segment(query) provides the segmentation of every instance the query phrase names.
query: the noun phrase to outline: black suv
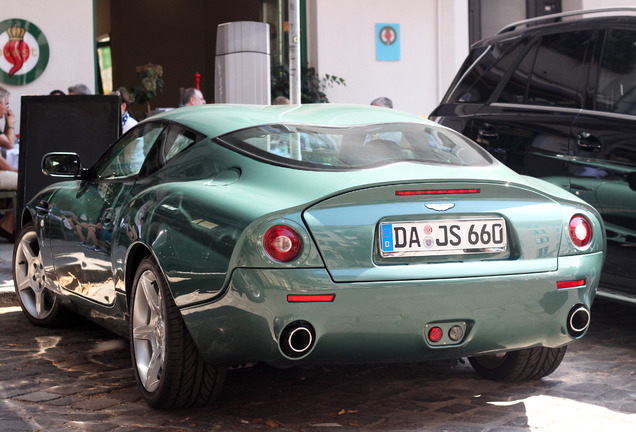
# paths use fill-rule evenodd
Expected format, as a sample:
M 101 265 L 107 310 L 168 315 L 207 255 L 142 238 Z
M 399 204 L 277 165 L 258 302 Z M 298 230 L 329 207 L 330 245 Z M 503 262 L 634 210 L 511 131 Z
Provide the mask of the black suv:
M 479 143 L 498 159 L 520 173 L 542 178 L 572 192 L 596 207 L 605 219 L 608 242 L 608 251 L 598 295 L 636 303 L 636 8 L 613 9 L 571 12 L 522 21 L 504 28 L 495 36 L 478 42 L 471 47 L 470 53 L 440 104 L 431 114 L 430 118 L 460 132 Z

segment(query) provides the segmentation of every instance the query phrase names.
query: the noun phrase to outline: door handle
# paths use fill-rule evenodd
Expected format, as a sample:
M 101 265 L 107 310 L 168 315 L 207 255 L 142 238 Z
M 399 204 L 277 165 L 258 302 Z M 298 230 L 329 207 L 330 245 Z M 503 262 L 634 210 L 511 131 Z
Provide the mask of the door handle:
M 578 134 L 576 138 L 576 143 L 578 147 L 585 151 L 592 151 L 590 152 L 598 151 L 602 149 L 602 144 L 600 140 L 589 132 L 583 131 Z

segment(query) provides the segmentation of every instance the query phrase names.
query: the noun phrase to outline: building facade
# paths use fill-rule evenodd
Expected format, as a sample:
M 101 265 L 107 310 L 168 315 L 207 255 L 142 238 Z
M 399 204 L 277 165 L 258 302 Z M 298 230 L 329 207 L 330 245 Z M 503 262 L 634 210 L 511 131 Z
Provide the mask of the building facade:
M 48 63 L 37 79 L 23 84 L 0 83 L 11 92 L 10 103 L 16 113 L 20 114 L 20 96 L 26 94 L 48 94 L 55 89 L 66 91 L 72 84 L 83 83 L 96 93 L 138 85 L 137 67 L 149 64 L 162 65 L 164 89 L 151 100 L 152 107 L 177 107 L 182 88 L 195 86 L 197 73 L 200 87 L 209 103 L 213 101 L 216 33 L 218 24 L 234 21 L 261 21 L 270 23 L 272 64 L 285 63 L 286 32 L 286 0 L 234 0 L 230 2 L 212 2 L 204 0 L 57 0 L 5 0 L 0 11 L 0 23 L 14 18 L 34 23 L 46 37 L 49 54 Z M 436 106 L 465 57 L 471 41 L 489 35 L 509 22 L 543 13 L 613 6 L 632 6 L 633 0 L 394 0 L 301 0 L 303 60 L 322 76 L 328 74 L 343 78 L 347 84 L 328 87 L 324 90 L 331 102 L 365 104 L 381 95 L 393 100 L 395 108 L 425 116 Z M 99 56 L 108 54 L 106 61 Z

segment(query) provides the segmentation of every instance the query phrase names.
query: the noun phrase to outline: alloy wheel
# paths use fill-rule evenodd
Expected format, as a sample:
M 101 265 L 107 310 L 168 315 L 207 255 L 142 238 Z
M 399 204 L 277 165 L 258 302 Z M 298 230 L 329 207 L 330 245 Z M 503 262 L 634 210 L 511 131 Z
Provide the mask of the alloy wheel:
M 155 274 L 150 270 L 146 270 L 139 279 L 135 295 L 133 307 L 132 326 L 133 347 L 136 366 L 140 380 L 146 391 L 153 392 L 159 386 L 164 367 L 166 343 L 166 321 L 164 301 L 162 291 L 158 286 Z
M 16 290 L 19 296 L 24 309 L 30 316 L 37 320 L 44 320 L 57 310 L 57 299 L 46 287 L 46 278 L 40 249 L 37 237 L 35 231 L 29 231 L 20 238 L 16 250 L 14 260 L 14 273 Z

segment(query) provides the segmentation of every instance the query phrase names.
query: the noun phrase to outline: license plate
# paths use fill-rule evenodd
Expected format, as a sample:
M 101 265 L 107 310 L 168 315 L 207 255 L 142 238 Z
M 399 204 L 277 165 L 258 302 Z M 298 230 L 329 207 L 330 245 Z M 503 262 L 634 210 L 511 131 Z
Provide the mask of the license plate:
M 486 218 L 478 219 L 400 222 L 380 223 L 380 248 L 382 257 L 403 256 L 453 255 L 502 252 L 507 250 L 506 224 L 504 218 Z

